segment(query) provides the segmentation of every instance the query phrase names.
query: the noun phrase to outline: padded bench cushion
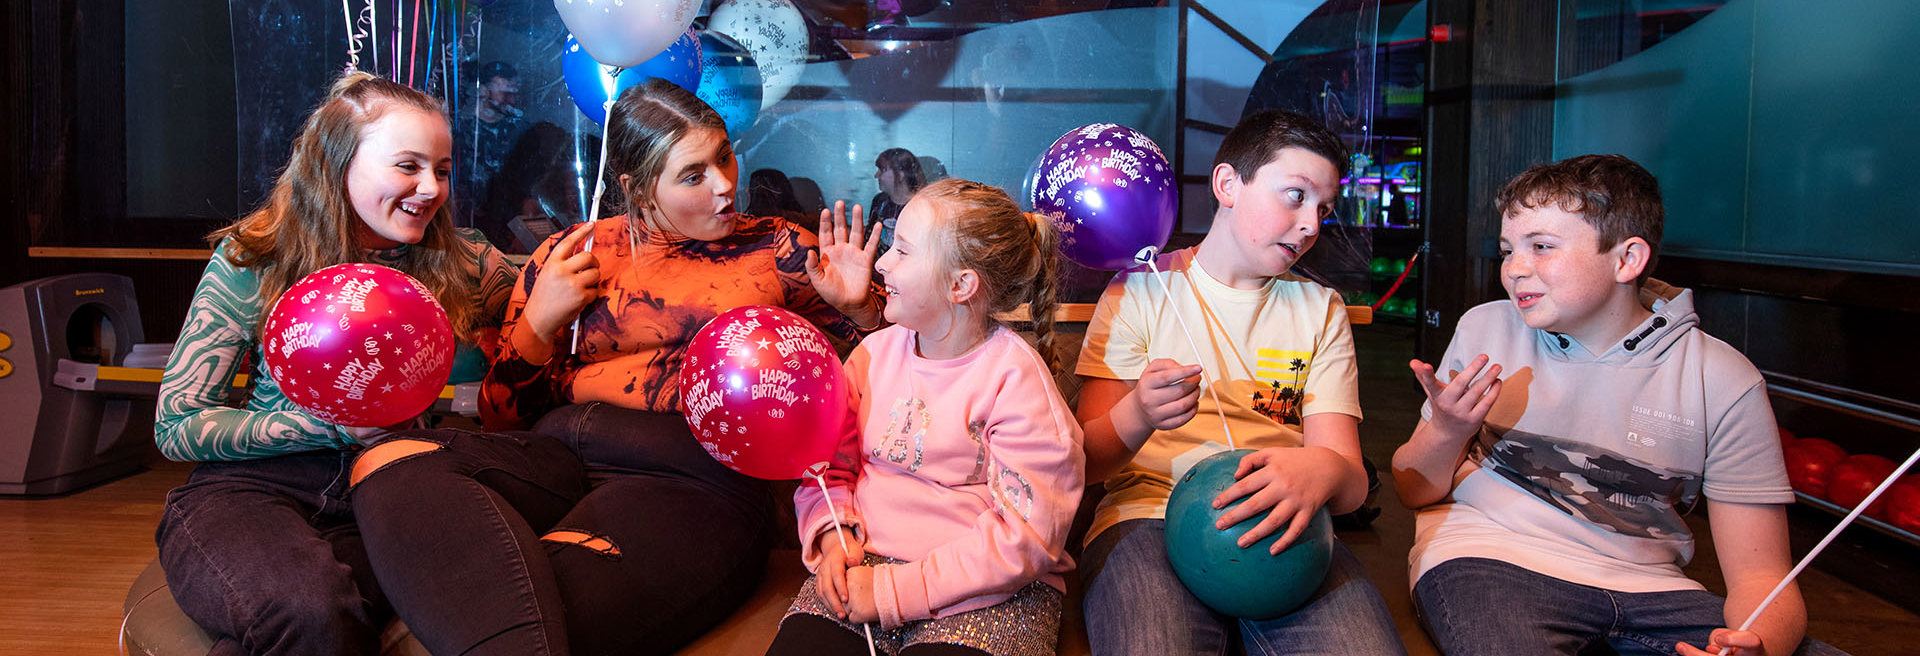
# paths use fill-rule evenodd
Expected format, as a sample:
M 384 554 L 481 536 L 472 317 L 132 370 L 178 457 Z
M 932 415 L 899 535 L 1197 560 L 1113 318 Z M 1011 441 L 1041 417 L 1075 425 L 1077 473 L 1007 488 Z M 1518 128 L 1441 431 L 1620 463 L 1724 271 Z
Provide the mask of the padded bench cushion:
M 766 576 L 751 598 L 718 626 L 679 652 L 685 656 L 720 656 L 732 654 L 761 654 L 770 644 L 793 595 L 808 576 L 795 549 L 775 549 L 769 556 Z M 214 640 L 184 614 L 170 593 L 160 563 L 152 562 L 134 582 L 123 605 L 124 618 L 121 634 L 123 653 L 141 656 L 205 656 Z M 382 656 L 428 656 L 427 650 L 414 640 L 404 623 L 396 620 L 382 633 Z

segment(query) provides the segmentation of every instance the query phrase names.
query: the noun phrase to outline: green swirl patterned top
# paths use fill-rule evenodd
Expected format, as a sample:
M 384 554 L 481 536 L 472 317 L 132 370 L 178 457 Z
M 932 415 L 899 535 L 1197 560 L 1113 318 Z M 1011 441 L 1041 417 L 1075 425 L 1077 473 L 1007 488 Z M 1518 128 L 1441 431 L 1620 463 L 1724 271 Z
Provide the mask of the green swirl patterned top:
M 255 330 L 273 302 L 260 296 L 260 278 L 254 270 L 234 267 L 225 257 L 231 242 L 222 242 L 211 259 L 197 287 L 184 324 L 162 377 L 156 421 L 156 442 L 163 455 L 175 461 L 230 461 L 256 459 L 304 451 L 345 448 L 355 441 L 337 426 L 307 414 L 287 399 L 261 365 L 264 355 Z M 479 231 L 459 228 L 459 236 L 467 248 L 466 268 L 477 279 L 475 303 L 482 307 L 478 325 L 498 325 L 519 272 Z M 253 390 L 244 408 L 228 407 L 229 385 L 245 355 L 251 353 Z M 370 263 L 396 265 L 409 246 L 367 253 Z

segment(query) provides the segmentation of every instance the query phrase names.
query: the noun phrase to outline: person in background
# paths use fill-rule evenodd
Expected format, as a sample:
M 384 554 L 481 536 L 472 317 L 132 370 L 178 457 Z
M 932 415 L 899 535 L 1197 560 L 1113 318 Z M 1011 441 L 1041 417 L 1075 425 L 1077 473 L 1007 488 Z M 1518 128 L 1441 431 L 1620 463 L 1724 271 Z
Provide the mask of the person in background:
M 457 217 L 463 224 L 479 228 L 496 244 L 509 244 L 513 241 L 507 227 L 515 207 L 503 212 L 487 207 L 490 188 L 507 163 L 509 156 L 528 127 L 520 106 L 519 75 L 514 67 L 504 61 L 494 61 L 481 66 L 476 73 L 476 85 L 473 105 L 458 116 L 453 136 L 459 179 Z M 491 216 L 486 212 L 499 212 L 503 216 Z
M 882 254 L 891 248 L 897 217 L 906 204 L 921 187 L 927 183 L 918 158 L 911 152 L 903 148 L 892 148 L 881 152 L 875 161 L 876 171 L 874 176 L 880 189 L 868 206 L 867 229 L 871 231 L 877 229 L 880 234 L 880 246 Z
M 787 220 L 799 227 L 808 217 L 798 201 L 792 183 L 784 173 L 776 169 L 756 169 L 749 176 L 747 213 L 757 216 L 776 216 Z

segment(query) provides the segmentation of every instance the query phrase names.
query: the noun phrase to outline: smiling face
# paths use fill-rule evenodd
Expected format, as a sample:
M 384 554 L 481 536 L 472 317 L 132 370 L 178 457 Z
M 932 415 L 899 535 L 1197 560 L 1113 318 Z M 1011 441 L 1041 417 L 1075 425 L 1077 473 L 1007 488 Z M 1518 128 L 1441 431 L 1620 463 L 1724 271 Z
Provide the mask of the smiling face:
M 379 118 L 364 128 L 346 176 L 347 195 L 361 221 L 355 229 L 360 246 L 376 249 L 388 249 L 421 241 L 436 211 L 446 202 L 449 190 L 448 179 L 452 164 L 450 133 L 445 119 L 438 114 L 393 103 Z
M 653 229 L 707 241 L 721 239 L 731 234 L 735 227 L 734 194 L 738 177 L 738 164 L 730 142 L 724 131 L 697 127 L 673 144 L 659 178 L 652 185 L 652 197 L 642 204 L 644 218 Z
M 1205 263 L 1225 284 L 1248 288 L 1263 285 L 1266 279 L 1286 273 L 1317 240 L 1322 220 L 1330 216 L 1339 192 L 1339 171 L 1330 160 L 1303 148 L 1282 148 L 1250 178 L 1242 178 L 1227 164 L 1216 165 L 1214 189 L 1225 213 L 1225 241 L 1215 241 L 1216 248 L 1210 249 L 1216 261 Z
M 938 253 L 935 232 L 941 219 L 932 201 L 917 196 L 903 208 L 897 220 L 894 245 L 876 263 L 876 268 L 883 276 L 889 298 L 882 313 L 889 322 L 902 325 L 921 333 L 940 333 L 948 331 L 954 318 L 951 276 Z
M 1644 263 L 1644 241 L 1632 237 L 1604 251 L 1599 248 L 1599 232 L 1579 214 L 1568 212 L 1552 202 L 1533 207 L 1517 207 L 1502 219 L 1500 242 L 1502 283 L 1526 324 L 1531 328 L 1572 335 L 1583 343 L 1597 345 L 1636 324 L 1640 318 L 1635 281 Z

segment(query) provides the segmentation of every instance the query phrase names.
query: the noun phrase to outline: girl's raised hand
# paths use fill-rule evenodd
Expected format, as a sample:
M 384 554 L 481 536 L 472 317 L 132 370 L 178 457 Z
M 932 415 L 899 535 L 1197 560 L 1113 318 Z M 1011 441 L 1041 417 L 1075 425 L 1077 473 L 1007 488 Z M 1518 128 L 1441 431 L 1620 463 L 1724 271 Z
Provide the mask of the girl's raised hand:
M 866 305 L 879 242 L 879 230 L 867 234 L 864 229 L 862 206 L 854 205 L 849 222 L 844 201 L 836 201 L 831 210 L 822 209 L 819 227 L 817 253 L 809 253 L 805 265 L 807 273 L 821 298 L 844 313 Z
M 528 294 L 521 321 L 543 342 L 550 341 L 588 305 L 599 297 L 600 274 L 594 256 L 581 247 L 593 232 L 591 224 L 576 229 L 556 243 L 538 271 L 534 286 Z

